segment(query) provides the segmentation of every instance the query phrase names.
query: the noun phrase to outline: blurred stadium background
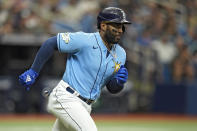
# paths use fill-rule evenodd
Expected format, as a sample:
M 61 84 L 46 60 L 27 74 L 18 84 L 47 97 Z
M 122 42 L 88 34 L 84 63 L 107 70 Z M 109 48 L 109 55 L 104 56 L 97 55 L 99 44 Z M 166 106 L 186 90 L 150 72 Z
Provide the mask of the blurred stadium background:
M 66 54 L 59 54 L 57 51 L 47 63 L 36 83 L 29 92 L 26 92 L 23 87 L 18 84 L 18 75 L 30 67 L 37 52 L 42 43 L 49 37 L 55 35 L 59 32 L 73 32 L 77 31 L 92 32 L 96 32 L 96 18 L 99 11 L 105 7 L 110 6 L 116 6 L 124 9 L 132 23 L 132 25 L 127 26 L 125 34 L 121 43 L 125 48 L 127 52 L 127 60 L 126 65 L 129 72 L 129 80 L 126 84 L 126 88 L 120 93 L 116 95 L 111 95 L 104 88 L 100 99 L 93 106 L 93 115 L 98 125 L 100 131 L 122 130 L 127 131 L 133 130 L 140 131 L 176 131 L 197 130 L 196 122 L 197 122 L 197 84 L 196 80 L 197 76 L 197 0 L 0 0 L 0 100 L 0 130 L 8 131 L 13 129 L 22 131 L 29 130 L 39 131 L 50 130 L 54 120 L 54 118 L 47 113 L 45 108 L 47 100 L 41 94 L 43 87 L 53 87 L 60 80 L 65 68 L 65 64 Z M 37 117 L 42 116 L 39 120 L 35 119 L 32 115 Z M 116 114 L 124 114 L 119 117 Z M 143 116 L 140 114 L 152 114 Z M 113 121 L 116 117 L 118 121 Z M 99 117 L 101 113 L 103 117 Z

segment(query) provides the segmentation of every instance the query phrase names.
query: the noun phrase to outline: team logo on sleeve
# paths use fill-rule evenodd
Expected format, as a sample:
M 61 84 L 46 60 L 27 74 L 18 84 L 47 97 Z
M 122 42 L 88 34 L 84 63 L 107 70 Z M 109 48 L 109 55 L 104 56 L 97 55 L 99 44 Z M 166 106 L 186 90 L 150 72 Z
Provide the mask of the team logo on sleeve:
M 114 68 L 114 73 L 118 72 L 118 71 L 120 68 L 121 61 L 120 63 L 114 61 L 114 65 L 115 64 L 113 68 Z
M 62 33 L 61 36 L 63 40 L 64 40 L 67 45 L 70 40 L 70 36 L 69 33 Z

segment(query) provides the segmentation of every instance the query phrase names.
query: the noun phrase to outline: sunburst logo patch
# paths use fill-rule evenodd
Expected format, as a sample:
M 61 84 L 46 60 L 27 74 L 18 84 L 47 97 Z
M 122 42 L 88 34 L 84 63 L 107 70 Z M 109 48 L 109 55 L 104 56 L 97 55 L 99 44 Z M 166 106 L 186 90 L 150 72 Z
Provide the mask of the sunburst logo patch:
M 70 40 L 70 36 L 69 33 L 62 33 L 61 36 L 63 40 L 64 40 L 67 45 Z
M 118 72 L 118 71 L 120 68 L 121 61 L 120 63 L 114 61 L 114 65 L 115 64 L 113 68 L 114 68 L 114 73 Z

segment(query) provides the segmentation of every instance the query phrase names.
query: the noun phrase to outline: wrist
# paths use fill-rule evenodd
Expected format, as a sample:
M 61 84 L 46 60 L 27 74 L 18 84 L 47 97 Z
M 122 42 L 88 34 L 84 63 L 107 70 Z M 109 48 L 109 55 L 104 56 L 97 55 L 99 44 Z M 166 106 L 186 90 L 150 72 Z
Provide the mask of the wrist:
M 34 69 L 30 68 L 29 71 L 31 73 L 32 77 L 37 78 L 39 74 L 40 73 L 37 73 Z
M 117 85 L 123 87 L 124 85 L 124 83 L 123 83 L 119 80 L 116 78 Z

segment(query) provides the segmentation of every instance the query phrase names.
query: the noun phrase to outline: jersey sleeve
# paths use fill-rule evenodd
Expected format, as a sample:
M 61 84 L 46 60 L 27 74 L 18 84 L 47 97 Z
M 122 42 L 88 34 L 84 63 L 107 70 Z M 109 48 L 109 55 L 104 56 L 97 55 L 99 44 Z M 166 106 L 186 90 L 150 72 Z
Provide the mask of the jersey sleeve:
M 119 52 L 120 57 L 121 65 L 125 65 L 126 59 L 126 54 L 125 50 L 121 47 L 119 45 L 119 49 L 120 53 Z
M 57 46 L 59 51 L 65 53 L 75 53 L 79 51 L 80 51 L 80 49 L 85 45 L 83 44 L 85 40 L 84 40 L 85 38 L 82 32 L 71 33 L 67 32 L 65 33 L 58 33 L 57 36 Z
M 124 54 L 123 58 L 124 64 L 125 66 L 126 60 L 126 52 L 124 51 L 123 55 Z

